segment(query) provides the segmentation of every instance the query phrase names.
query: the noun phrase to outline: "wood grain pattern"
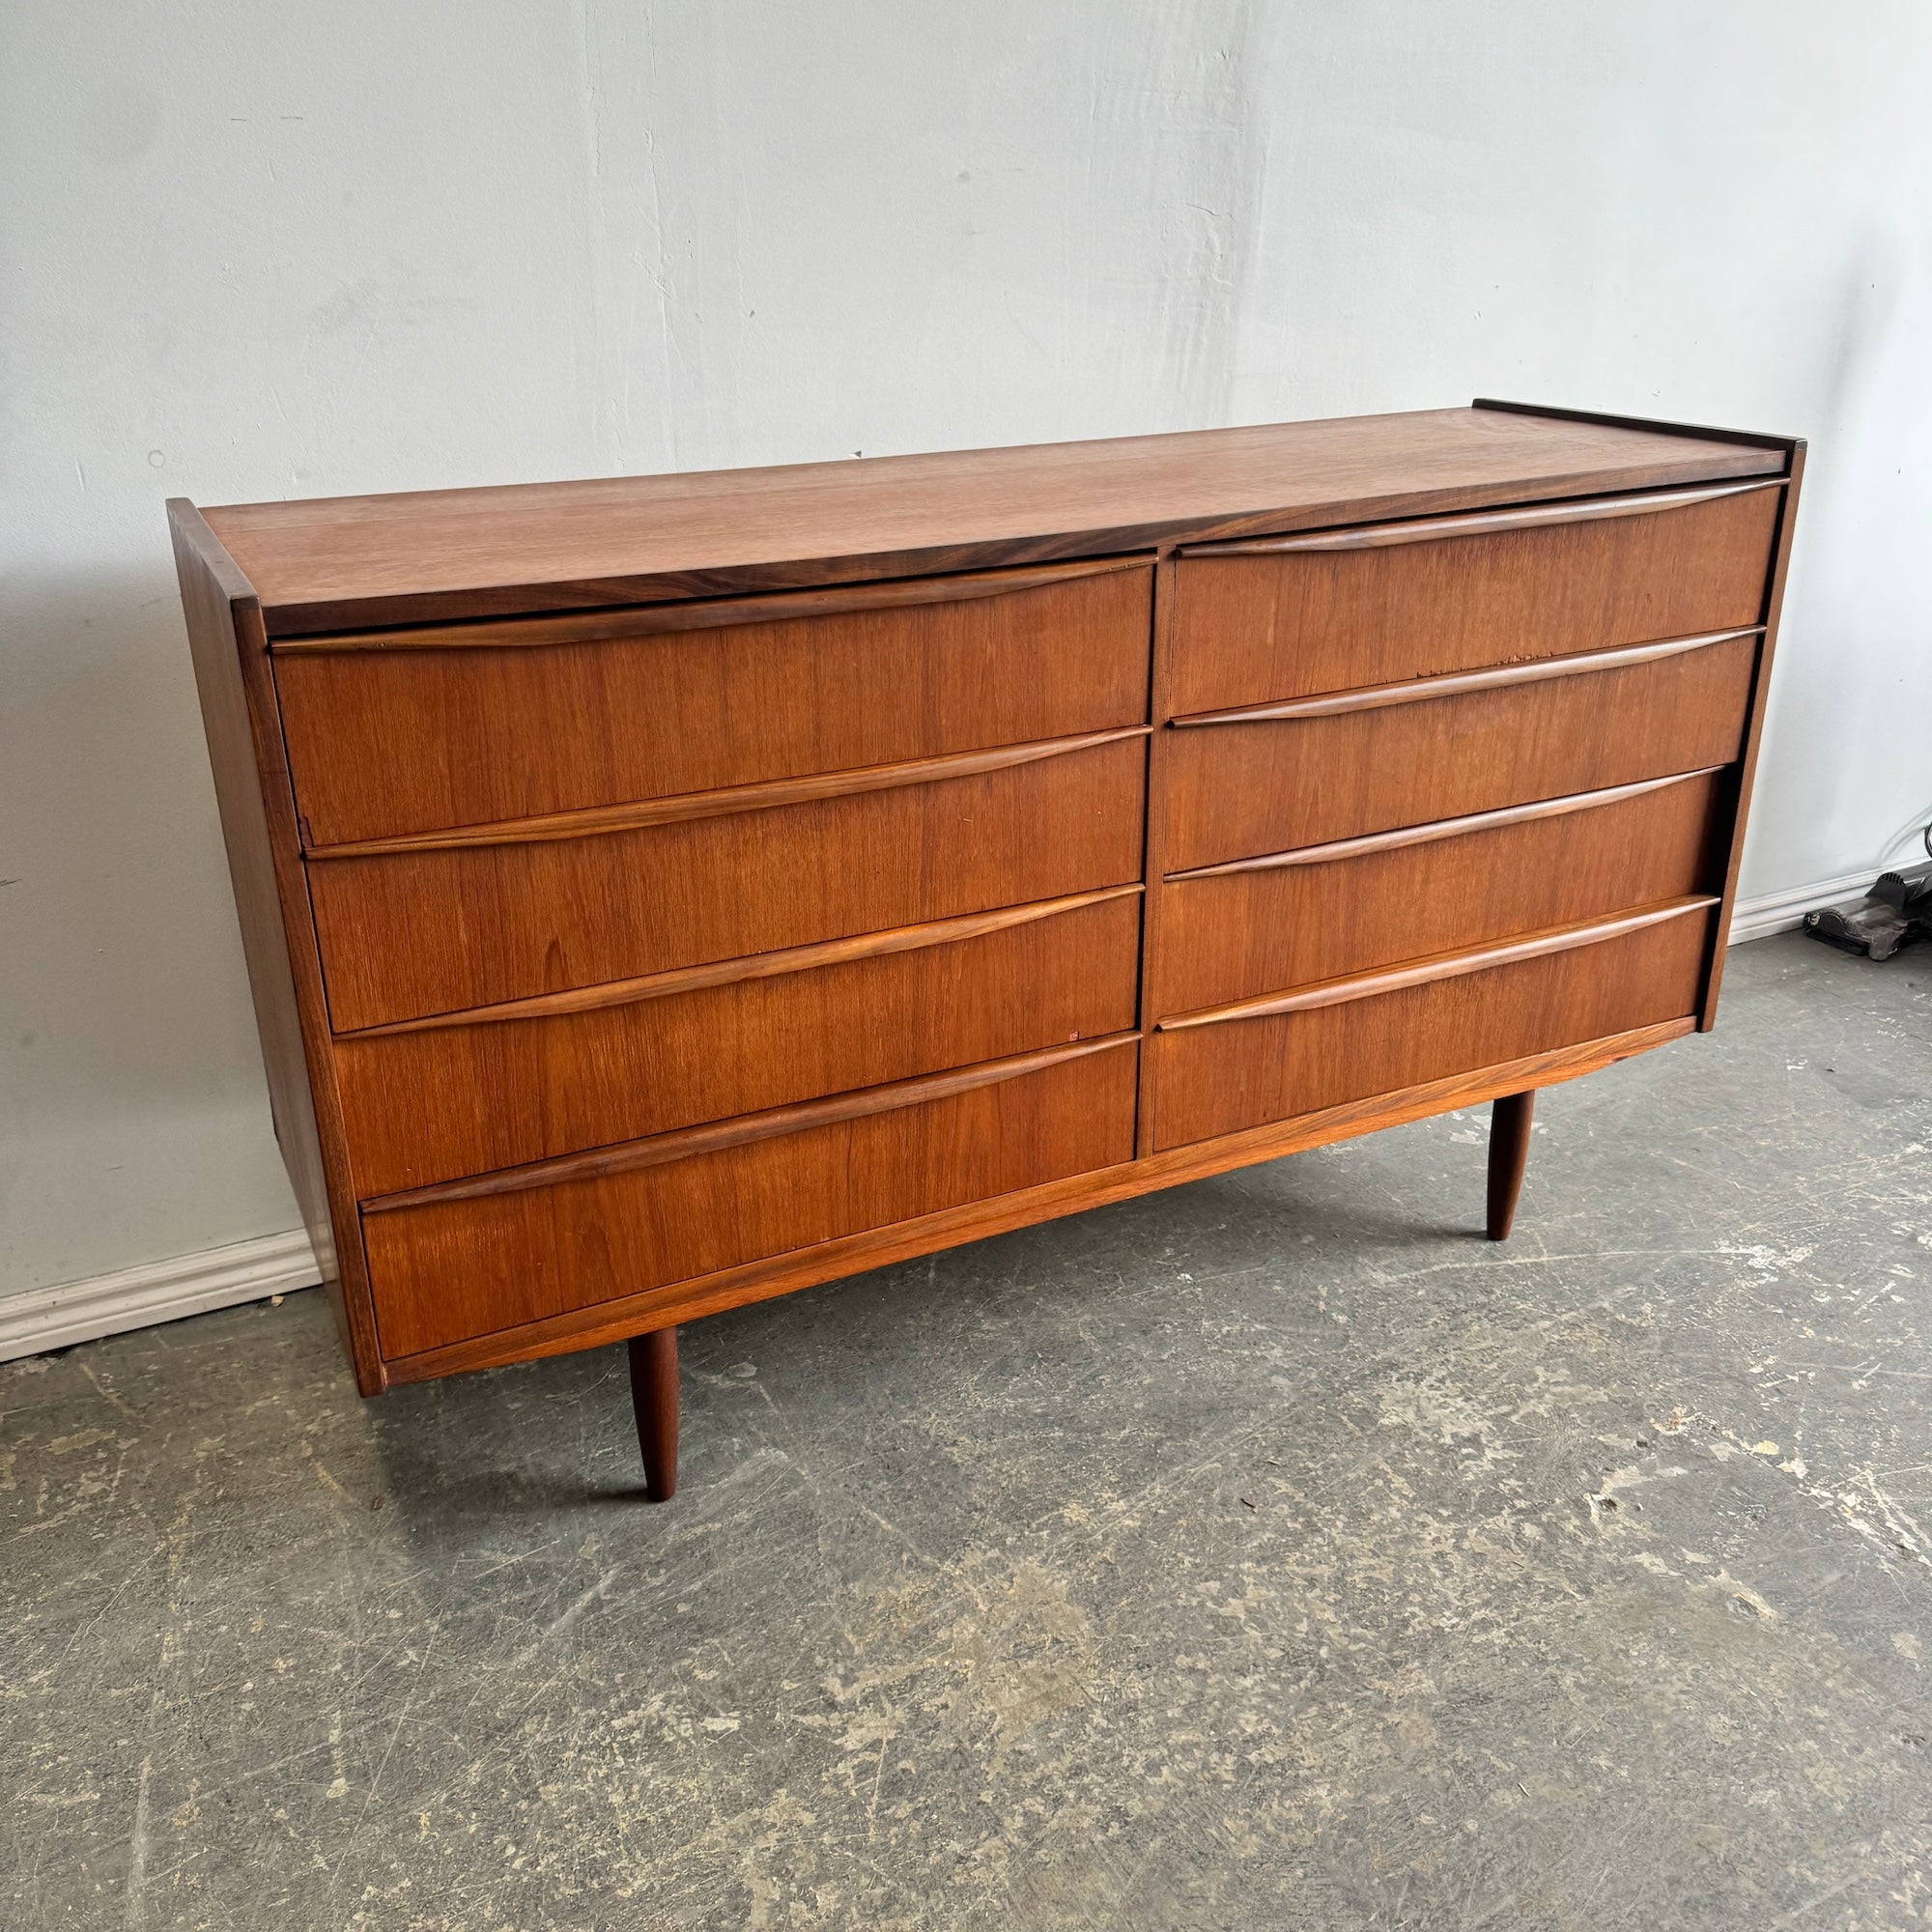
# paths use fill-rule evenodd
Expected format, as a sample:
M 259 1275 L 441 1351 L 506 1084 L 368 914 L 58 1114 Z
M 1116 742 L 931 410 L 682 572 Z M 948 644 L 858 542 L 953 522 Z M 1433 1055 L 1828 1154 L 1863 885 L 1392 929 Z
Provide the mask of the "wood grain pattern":
M 1711 775 L 1701 772 L 1672 774 L 1584 793 L 1539 800 L 1481 812 L 1168 873 L 1168 884 L 1305 866 L 1316 866 L 1430 843 L 1441 839 L 1588 810 Z
M 1182 870 L 1728 763 L 1741 753 L 1757 641 L 1749 636 L 1634 667 L 1330 717 L 1170 731 L 1171 869 Z
M 1166 1016 L 1157 1023 L 1160 1030 L 1169 1032 L 1330 1007 L 1381 996 L 1410 986 L 1486 971 L 1504 965 L 1600 944 L 1638 929 L 1708 910 L 1717 903 L 1716 895 L 1700 895 L 1623 911 L 1596 920 L 1522 933 L 1477 947 L 1403 959 L 1399 962 L 1227 1005 Z
M 1098 1053 L 1077 1049 L 1037 1070 L 943 1094 L 933 1099 L 689 1154 L 685 1158 L 544 1187 L 367 1216 L 365 1230 L 385 1352 L 408 1355 L 796 1249 L 1131 1159 L 1137 1046 L 1131 1037 Z
M 1746 747 L 1736 782 L 1724 885 L 1698 1012 L 1698 1031 L 1709 1031 L 1714 1026 L 1739 877 L 1747 812 L 1765 717 L 1769 687 L 1806 452 L 1804 439 L 1702 425 L 1663 424 L 1649 419 L 1490 398 L 1476 398 L 1473 410 L 1539 417 L 1549 421 L 1693 436 L 1707 441 L 1726 441 L 1780 452 L 1787 477 L 1761 618 L 1765 639 L 1758 657 Z
M 541 994 L 1130 883 L 1141 876 L 1144 749 L 1135 736 L 982 775 L 570 841 L 459 849 L 313 864 L 308 872 L 334 1025 L 340 1031 Z
M 397 835 L 531 819 L 826 774 L 1097 732 L 1146 723 L 1151 570 L 995 573 L 993 588 L 971 578 L 939 580 L 953 595 L 824 612 L 822 592 L 762 602 L 757 621 L 665 633 L 648 628 L 655 612 L 633 612 L 633 631 L 591 641 L 333 652 L 274 659 L 296 791 L 314 845 L 348 845 Z M 514 638 L 518 625 L 489 625 L 491 638 Z
M 1704 909 L 1634 928 L 1597 943 L 1405 986 L 1372 997 L 1296 1011 L 1156 1034 L 1149 1047 L 1161 1058 L 1156 1145 L 1170 1149 L 1586 1040 L 1685 1017 L 1695 1008 L 1713 915 Z
M 598 808 L 333 844 L 308 844 L 305 856 L 320 861 L 590 838 L 615 833 L 853 796 L 910 785 L 923 785 L 998 771 L 1148 733 L 1149 726 L 1135 725 L 1112 731 L 988 749 L 893 764 L 856 768 Z
M 1765 572 L 1782 496 L 1776 489 L 1699 501 L 1652 515 L 1447 536 L 1439 542 L 1321 553 L 1190 554 L 1179 564 L 1175 710 L 1194 714 L 1757 625 L 1762 613 Z
M 327 1051 L 320 971 L 297 851 L 293 806 L 267 672 L 266 642 L 253 591 L 188 501 L 174 498 L 167 506 L 185 615 L 254 1007 L 276 1139 L 336 1321 L 362 1393 L 375 1394 L 386 1384 L 374 1326 L 337 1101 Z
M 1337 845 L 1310 848 L 1169 880 L 1161 892 L 1165 938 L 1150 1005 L 1155 1017 L 1208 1008 L 1420 957 L 1719 889 L 1731 795 L 1724 772 L 1707 771 Z
M 970 1204 L 656 1290 L 646 1291 L 388 1363 L 394 1380 L 409 1381 L 605 1345 L 654 1325 L 701 1317 L 980 1238 L 1458 1108 L 1482 1105 L 1499 1094 L 1575 1078 L 1679 1038 L 1694 1030 L 1694 1020 L 1687 1017 L 1351 1103 Z
M 1017 568 L 845 583 L 748 597 L 718 597 L 551 614 L 279 637 L 270 643 L 270 654 L 277 662 L 306 655 L 545 647 L 561 644 L 632 639 L 713 628 L 753 627 L 852 613 L 874 613 L 930 604 L 953 603 L 1051 587 L 1082 578 L 1150 569 L 1153 559 L 1151 554 L 1109 555 Z
M 1744 494 L 1778 488 L 1775 480 L 1722 485 L 1691 490 L 1651 492 L 1633 496 L 1581 498 L 1567 502 L 1524 505 L 1459 517 L 1443 517 L 1362 526 L 1352 528 L 1183 548 L 1179 554 L 1233 556 L 1359 550 L 1533 528 L 1559 524 L 1609 521 L 1632 516 L 1649 515 Z
M 1176 717 L 1167 722 L 1176 728 L 1328 717 L 1490 691 L 1654 663 L 1713 645 L 1761 635 L 1752 627 L 1549 658 L 1282 701 Z
M 1781 472 L 1782 452 L 1663 433 L 1460 409 L 1091 442 L 891 458 L 768 469 L 233 506 L 206 512 L 213 530 L 258 587 L 271 636 L 689 598 L 1029 563 L 1194 541 Z
M 1111 900 L 1141 895 L 1144 888 L 1136 882 L 1070 896 L 997 908 L 987 912 L 700 964 L 561 992 L 378 1025 L 338 1035 L 338 1040 L 361 1041 L 398 1035 L 592 1013 L 609 1009 L 752 980 L 810 972 L 929 947 L 948 946 Z
M 895 948 L 828 958 L 785 972 L 711 980 L 588 1011 L 337 1040 L 336 1065 L 359 1196 L 385 1194 L 934 1072 L 1135 1028 L 1140 939 L 1139 886 L 1104 897 L 1058 901 L 983 921 L 958 921 L 889 935 Z
M 420 1209 L 604 1179 L 832 1124 L 914 1107 L 1037 1072 L 1051 1065 L 1111 1050 L 1140 1037 L 1136 1033 L 1061 1044 L 1046 1049 L 893 1082 L 880 1087 L 838 1094 L 568 1154 L 510 1169 L 437 1183 L 363 1202 L 364 1216 Z
M 1698 1011 L 1698 1030 L 1708 1032 L 1715 1025 L 1732 915 L 1735 907 L 1747 816 L 1766 717 L 1771 675 L 1788 574 L 1806 448 L 1802 440 L 1789 443 L 1789 476 L 1768 576 L 1763 615 L 1764 635 L 1757 660 L 1743 755 L 1733 797 L 1732 824 L 1719 916 L 1715 927 Z

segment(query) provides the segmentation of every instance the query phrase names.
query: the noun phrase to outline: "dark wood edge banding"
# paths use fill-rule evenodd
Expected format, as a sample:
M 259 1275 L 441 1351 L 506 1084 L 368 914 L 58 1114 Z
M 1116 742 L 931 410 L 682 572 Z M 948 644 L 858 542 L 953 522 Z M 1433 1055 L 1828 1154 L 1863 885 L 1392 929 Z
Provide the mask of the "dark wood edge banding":
M 1644 927 L 1708 911 L 1719 902 L 1714 894 L 1686 896 L 1606 919 L 1544 929 L 1485 947 L 1428 956 L 1400 965 L 1311 983 L 1290 991 L 1158 1019 L 1154 1029 L 1165 1032 L 1287 1013 L 1350 1002 L 1417 985 L 1602 943 Z
M 1178 716 L 1168 721 L 1171 727 L 1180 728 L 1332 716 L 1559 678 L 1629 668 L 1761 634 L 1761 625 L 1574 655 L 1524 661 L 1478 670 L 1446 674 L 1265 704 Z
M 275 639 L 270 648 L 276 657 L 331 653 L 471 648 L 510 648 L 617 640 L 701 629 L 797 620 L 929 604 L 962 602 L 1021 593 L 1085 578 L 1152 567 L 1151 552 L 995 571 L 857 583 L 752 596 L 634 606 L 544 616 L 305 635 Z
M 446 830 L 310 846 L 304 855 L 313 862 L 445 849 L 566 840 L 980 775 L 1150 735 L 1151 725 L 1139 724 L 1075 736 L 821 774 Z
M 1695 488 L 1544 503 L 1465 515 L 1361 526 L 1350 528 L 1183 547 L 1179 554 L 1186 558 L 1274 554 L 1306 552 L 1337 552 L 1397 546 L 1592 521 L 1625 518 L 1687 507 L 1733 496 L 1783 487 L 1782 476 Z
M 1769 685 L 1776 653 L 1806 453 L 1804 441 L 1792 443 L 1788 455 L 1790 476 L 1769 566 L 1764 611 L 1764 639 L 1757 653 L 1745 737 L 1732 801 L 1729 851 L 1724 872 L 1720 910 L 1715 927 L 1698 1011 L 1698 1031 L 1709 1032 L 1715 1024 L 1738 889 L 1747 815 L 1767 713 Z
M 1014 1229 L 1067 1215 L 1493 1098 L 1579 1077 L 1690 1034 L 1695 1019 L 1686 1017 L 1583 1042 L 1204 1141 L 861 1233 L 458 1341 L 384 1363 L 392 1382 L 401 1383 L 599 1347 L 646 1330 L 689 1321 Z
M 1163 883 L 1172 884 L 1231 875 L 1343 861 L 1370 854 L 1600 808 L 1715 774 L 1727 767 L 1714 766 L 1634 782 L 1276 853 L 1217 864 L 1166 874 Z
M 971 915 L 722 960 L 555 993 L 339 1032 L 333 1037 L 342 1042 L 467 1026 L 544 1019 L 605 1009 L 721 985 L 810 971 L 870 958 L 955 943 L 1143 893 L 1143 883 L 1137 880 L 1116 887 Z
M 1492 398 L 1474 398 L 1470 409 L 1553 420 L 1590 424 L 1700 440 L 1781 451 L 1789 457 L 1803 440 L 1782 436 L 1611 413 L 1530 404 Z
M 163 500 L 172 530 L 178 530 L 231 608 L 260 612 L 261 604 L 254 586 L 210 526 L 200 509 L 187 497 L 171 497 Z M 265 636 L 261 647 L 268 649 Z
M 521 1191 L 605 1177 L 767 1139 L 922 1104 L 1045 1069 L 1064 1062 L 1138 1043 L 1139 1033 L 1119 1033 L 905 1080 L 530 1163 L 464 1179 L 441 1182 L 366 1200 L 360 1204 L 364 1215 Z

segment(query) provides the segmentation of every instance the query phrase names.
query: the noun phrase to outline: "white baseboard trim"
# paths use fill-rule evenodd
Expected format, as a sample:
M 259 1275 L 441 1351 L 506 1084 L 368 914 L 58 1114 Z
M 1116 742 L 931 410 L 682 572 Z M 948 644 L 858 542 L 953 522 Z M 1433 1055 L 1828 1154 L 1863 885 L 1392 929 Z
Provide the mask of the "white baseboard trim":
M 0 1361 L 43 1352 L 130 1329 L 170 1321 L 316 1285 L 321 1277 L 306 1232 L 298 1229 L 0 1298 Z
M 1877 876 L 1879 867 L 1873 867 L 1853 873 L 1735 902 L 1728 944 L 1739 944 L 1801 926 L 1806 910 L 1862 895 Z
M 0 1299 L 0 1362 L 316 1285 L 321 1278 L 305 1232 L 295 1230 Z M 1729 940 L 1734 945 L 1800 926 L 1806 909 L 1861 895 L 1876 874 L 1867 870 L 1736 902 Z

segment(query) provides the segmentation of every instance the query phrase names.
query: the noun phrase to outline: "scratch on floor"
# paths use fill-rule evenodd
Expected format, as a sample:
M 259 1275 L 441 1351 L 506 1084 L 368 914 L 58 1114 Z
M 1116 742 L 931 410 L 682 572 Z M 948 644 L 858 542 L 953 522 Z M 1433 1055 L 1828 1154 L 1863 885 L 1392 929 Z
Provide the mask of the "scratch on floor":
M 582 1592 L 526 1648 L 512 1659 L 508 1667 L 514 1671 L 525 1668 L 578 1623 L 594 1604 L 606 1600 L 611 1584 L 620 1572 L 622 1566 L 613 1566 L 603 1573 L 597 1580 Z
M 146 1868 L 149 1847 L 149 1809 L 153 1759 L 144 1756 L 140 1767 L 129 1847 L 127 1886 L 126 1924 L 131 1929 L 144 1923 Z

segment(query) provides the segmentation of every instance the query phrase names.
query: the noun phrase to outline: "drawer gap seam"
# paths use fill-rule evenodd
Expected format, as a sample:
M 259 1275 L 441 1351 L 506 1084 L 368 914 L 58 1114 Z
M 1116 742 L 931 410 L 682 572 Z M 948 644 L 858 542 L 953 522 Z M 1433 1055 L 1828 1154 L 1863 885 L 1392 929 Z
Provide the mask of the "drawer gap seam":
M 1730 769 L 1725 763 L 1627 783 L 1445 819 L 1167 873 L 1161 883 L 1170 884 L 1299 866 L 1331 863 L 1368 854 L 1597 809 Z
M 1489 668 L 1261 704 L 1179 715 L 1168 720 L 1169 728 L 1189 728 L 1326 717 L 1635 667 L 1763 634 L 1765 626 L 1759 624 L 1578 654 L 1527 660 Z
M 438 831 L 333 843 L 308 848 L 303 855 L 311 863 L 432 851 L 570 840 L 827 800 L 987 774 L 1151 735 L 1151 725 L 1142 724 L 1067 737 L 716 789 Z
M 570 1016 L 739 982 L 817 970 L 875 957 L 957 943 L 1144 893 L 1143 882 L 1137 880 L 1091 892 L 708 962 L 556 992 L 334 1032 L 331 1038 L 345 1042 L 453 1028 Z
M 1137 1029 L 1013 1056 L 689 1127 L 475 1176 L 366 1199 L 358 1204 L 364 1215 L 525 1191 L 622 1173 L 934 1101 L 1046 1069 L 1073 1060 L 1140 1043 L 1143 1035 Z
M 1164 1017 L 1154 1021 L 1154 1031 L 1170 1032 L 1338 1005 L 1602 943 L 1651 925 L 1707 911 L 1720 903 L 1718 895 L 1690 895 L 1610 918 L 1552 927 L 1489 946 L 1466 949 L 1314 983 L 1289 991 Z

